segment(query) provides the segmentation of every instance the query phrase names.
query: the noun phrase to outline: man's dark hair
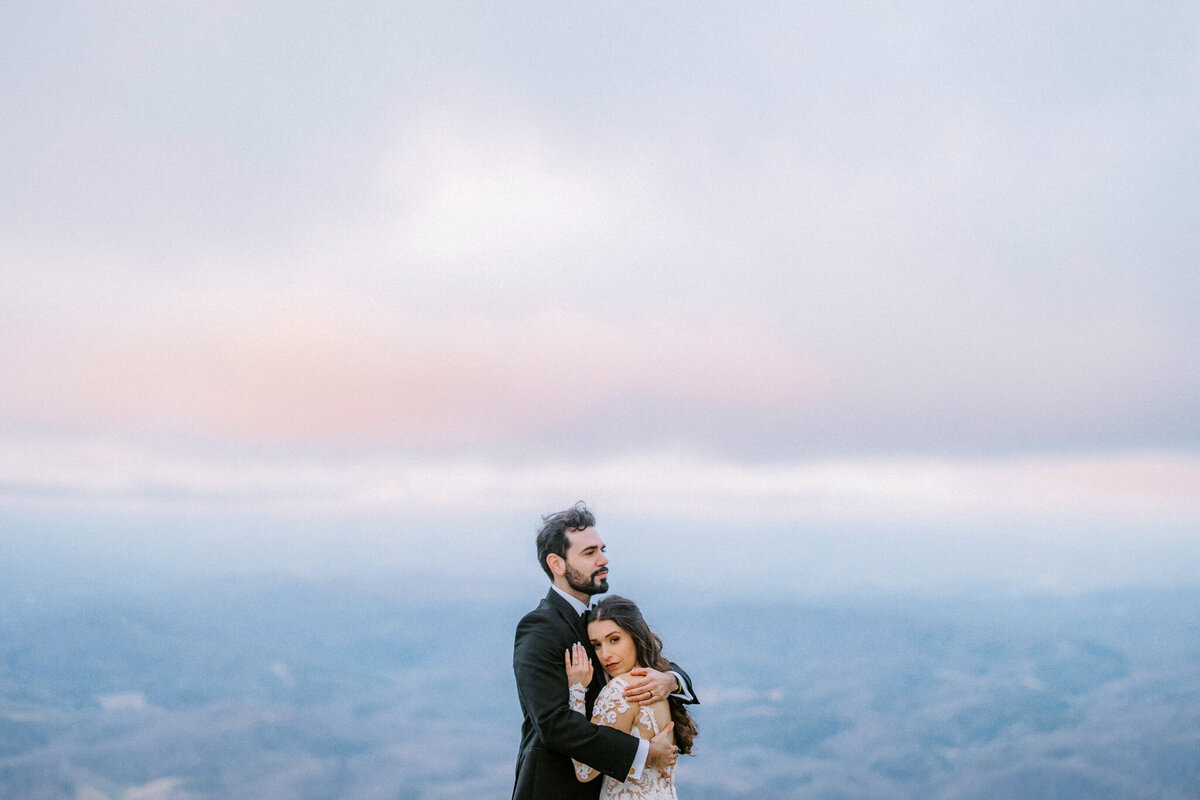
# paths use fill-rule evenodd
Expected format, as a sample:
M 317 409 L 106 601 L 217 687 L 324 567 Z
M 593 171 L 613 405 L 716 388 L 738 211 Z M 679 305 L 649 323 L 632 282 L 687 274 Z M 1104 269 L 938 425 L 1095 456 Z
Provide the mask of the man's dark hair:
M 537 554 L 540 565 L 549 577 L 553 580 L 553 574 L 547 562 L 548 555 L 555 554 L 565 558 L 569 542 L 566 535 L 567 531 L 580 531 L 595 525 L 595 517 L 582 500 L 569 509 L 542 517 L 543 524 L 537 536 Z

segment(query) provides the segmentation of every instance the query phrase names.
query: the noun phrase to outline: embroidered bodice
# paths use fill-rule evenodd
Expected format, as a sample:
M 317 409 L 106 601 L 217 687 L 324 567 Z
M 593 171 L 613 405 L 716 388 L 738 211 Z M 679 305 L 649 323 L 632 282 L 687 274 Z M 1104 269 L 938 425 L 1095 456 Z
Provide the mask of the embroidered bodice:
M 651 768 L 644 768 L 639 780 L 627 779 L 621 782 L 604 775 L 600 796 L 601 800 L 675 800 L 676 796 L 673 781 L 673 770 L 663 773 Z M 615 726 L 619 717 L 626 716 L 634 704 L 630 704 L 623 695 L 628 681 L 622 676 L 613 679 L 602 689 L 594 705 L 592 721 L 600 725 Z M 638 706 L 630 731 L 632 735 L 648 741 L 660 732 L 660 727 L 651 706 Z M 570 704 L 573 711 L 586 715 L 584 702 L 586 690 L 580 683 L 570 687 Z M 577 778 L 581 780 L 591 779 L 596 773 L 591 767 L 574 761 Z

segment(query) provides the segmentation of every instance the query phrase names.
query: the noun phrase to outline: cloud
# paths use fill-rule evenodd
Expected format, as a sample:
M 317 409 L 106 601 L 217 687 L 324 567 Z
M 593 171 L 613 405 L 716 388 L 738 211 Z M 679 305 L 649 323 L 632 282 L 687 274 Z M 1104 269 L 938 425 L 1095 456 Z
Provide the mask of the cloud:
M 607 512 L 653 518 L 663 514 L 698 520 L 762 520 L 931 524 L 939 528 L 1020 525 L 1124 525 L 1167 529 L 1200 522 L 1200 461 L 1187 453 L 1151 452 L 1090 456 L 971 459 L 913 458 L 746 463 L 678 453 L 631 453 L 607 459 L 580 461 L 564 458 L 512 462 L 474 457 L 419 459 L 383 453 L 326 458 L 270 457 L 237 451 L 228 453 L 152 450 L 116 442 L 94 441 L 86 445 L 9 440 L 0 459 L 0 503 L 9 508 L 99 509 L 187 514 L 234 510 L 259 514 L 339 515 L 358 514 L 452 515 L 480 507 L 529 514 L 583 497 L 600 502 Z
M 640 148 L 620 148 L 582 132 L 558 129 L 516 100 L 498 108 L 496 104 L 428 109 L 406 125 L 387 157 L 381 183 L 395 205 L 394 254 L 402 269 L 429 270 L 431 279 L 490 281 L 502 290 L 507 282 L 517 282 L 524 290 L 559 273 L 622 266 L 602 263 L 596 255 L 629 252 L 640 246 L 660 253 L 678 238 L 679 208 Z
M 42 339 L 23 337 L 6 347 L 9 380 L 0 400 L 0 410 L 9 420 L 50 429 L 182 434 L 227 442 L 450 447 L 516 438 L 540 426 L 565 425 L 607 406 L 640 397 L 701 406 L 788 407 L 822 391 L 825 379 L 820 364 L 751 324 L 729 332 L 668 314 L 618 323 L 563 308 L 505 318 L 410 315 L 364 298 L 344 295 L 296 294 L 271 298 L 198 297 L 138 315 L 114 315 L 99 325 L 93 320 Z
M 150 710 L 155 708 L 140 691 L 125 692 L 99 695 L 95 698 L 104 711 L 136 711 L 140 712 Z
M 279 682 L 284 687 L 290 689 L 295 688 L 296 684 L 295 675 L 288 665 L 279 661 L 274 661 L 270 666 L 270 672 Z
M 452 510 L 474 494 L 523 511 L 595 491 L 616 509 L 703 508 L 713 514 L 956 521 L 1001 518 L 1194 520 L 1200 386 L 1195 179 L 1192 47 L 1193 11 L 1017 7 L 1005 13 L 918 5 L 866 18 L 852 7 L 676 10 L 598 8 L 544 16 L 397 7 L 360 15 L 226 3 L 200 10 L 95 10 L 66 20 L 23 9 L 9 31 L 20 69 L 6 97 L 19 112 L 0 135 L 0 174 L 9 188 L 0 215 L 0 428 L 6 504 L 161 509 Z
M 166 777 L 157 779 L 141 785 L 131 787 L 125 790 L 122 796 L 123 800 L 187 800 L 195 796 L 181 788 L 185 783 L 182 778 L 174 777 Z
M 146 34 L 139 57 L 170 70 L 169 81 L 110 66 L 122 90 L 143 101 L 104 144 L 144 172 L 101 173 L 96 184 L 150 201 L 53 192 L 33 221 L 5 231 L 0 366 L 13 380 L 0 390 L 0 413 L 9 425 L 144 435 L 179 432 L 225 441 L 355 446 L 548 448 L 572 433 L 608 454 L 650 441 L 746 458 L 1186 447 L 1196 443 L 1200 371 L 1194 358 L 1196 281 L 1182 267 L 1197 241 L 1184 220 L 1190 197 L 1167 177 L 1189 173 L 1187 122 L 1173 100 L 1188 80 L 1171 48 L 1134 72 L 1154 92 L 1107 91 L 1083 60 L 1022 29 L 1023 21 L 920 8 L 882 21 L 844 12 L 755 12 L 727 31 L 731 62 L 717 71 L 668 14 L 647 14 L 648 34 L 623 31 L 609 51 L 591 49 L 561 85 L 533 80 L 487 35 L 472 54 L 393 55 L 395 78 L 370 77 L 377 94 L 340 101 L 315 91 L 333 79 L 242 52 L 218 64 L 201 34 L 176 59 Z M 254 92 L 237 89 L 237 110 L 217 114 L 246 67 L 289 98 L 307 97 L 316 112 L 353 111 L 351 127 L 333 130 L 321 114 L 292 121 L 285 100 L 253 131 L 239 133 Z M 151 102 L 188 71 L 203 66 L 222 89 L 200 92 L 210 114 Z M 292 45 L 324 18 L 314 13 L 246 33 L 258 47 Z M 1013 62 L 1008 47 L 1017 44 L 1056 64 L 1052 87 L 1024 105 L 1018 86 L 1044 88 L 1037 65 Z M 1101 40 L 1127 57 L 1166 29 L 1139 16 L 1132 41 L 1106 27 Z M 56 132 L 79 146 L 60 151 L 68 178 L 87 162 L 81 124 Z M 556 402 L 541 387 L 553 379 L 589 390 Z M 45 160 L 30 133 L 11 150 Z M 179 35 L 191 29 L 167 13 L 154 20 Z M 179 172 L 163 186 L 153 182 L 161 160 Z M 256 148 L 265 129 L 280 138 L 269 154 Z M 204 22 L 219 28 L 237 17 L 222 11 Z M 339 50 L 335 73 L 358 63 Z M 1127 13 L 1109 8 L 1104 18 L 1125 25 Z M 1055 26 L 1077 12 L 1048 13 Z M 454 24 L 430 33 L 453 40 Z

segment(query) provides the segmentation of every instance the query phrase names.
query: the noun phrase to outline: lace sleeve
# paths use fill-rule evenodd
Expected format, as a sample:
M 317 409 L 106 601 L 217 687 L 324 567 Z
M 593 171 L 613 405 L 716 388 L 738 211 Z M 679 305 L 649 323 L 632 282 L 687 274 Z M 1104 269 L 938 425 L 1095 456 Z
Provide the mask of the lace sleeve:
M 598 773 L 589 766 L 578 761 L 572 760 L 577 780 L 581 782 L 588 782 L 598 776 Z
M 592 720 L 596 724 L 614 727 L 619 727 L 627 733 L 630 725 L 620 726 L 620 720 L 627 715 L 631 707 L 623 695 L 627 684 L 624 678 L 614 678 L 601 692 L 595 703 Z
M 595 703 L 591 723 L 614 728 L 630 734 L 638 707 L 630 705 L 623 695 L 627 684 L 623 678 L 616 678 L 607 684 L 601 691 Z M 573 760 L 577 779 L 582 782 L 590 781 L 600 774 L 587 765 Z M 572 710 L 584 712 L 582 708 L 576 708 L 574 685 L 572 689 Z
M 574 683 L 569 688 L 569 705 L 571 710 L 586 716 L 585 698 L 586 696 L 586 687 L 581 683 Z
M 569 705 L 572 711 L 586 716 L 586 708 L 585 704 L 586 688 L 582 683 L 574 683 L 569 688 Z M 598 773 L 586 764 L 573 760 L 574 769 L 577 779 L 581 782 L 587 782 L 596 777 Z

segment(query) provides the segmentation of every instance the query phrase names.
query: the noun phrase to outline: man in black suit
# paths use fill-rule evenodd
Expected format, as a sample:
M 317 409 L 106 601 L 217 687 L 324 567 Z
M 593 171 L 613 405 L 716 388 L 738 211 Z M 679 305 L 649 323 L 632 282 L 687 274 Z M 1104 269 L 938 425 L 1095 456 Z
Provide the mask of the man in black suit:
M 593 515 L 581 501 L 570 509 L 545 517 L 537 539 L 539 561 L 553 585 L 539 605 L 519 622 L 515 636 L 513 664 L 523 721 L 513 800 L 597 800 L 602 781 L 582 783 L 575 778 L 572 758 L 618 780 L 639 776 L 645 767 L 661 769 L 674 765 L 678 750 L 670 741 L 670 726 L 648 743 L 634 736 L 589 722 L 594 700 L 605 684 L 605 674 L 592 651 L 584 616 L 593 595 L 608 592 L 606 547 L 595 528 Z M 672 663 L 672 671 L 664 673 L 651 669 L 635 669 L 625 697 L 631 702 L 650 703 L 673 694 L 690 703 L 696 702 L 687 675 Z M 565 652 L 576 642 L 584 643 L 594 664 L 593 678 L 586 695 L 588 718 L 570 710 L 564 662 Z

